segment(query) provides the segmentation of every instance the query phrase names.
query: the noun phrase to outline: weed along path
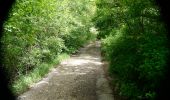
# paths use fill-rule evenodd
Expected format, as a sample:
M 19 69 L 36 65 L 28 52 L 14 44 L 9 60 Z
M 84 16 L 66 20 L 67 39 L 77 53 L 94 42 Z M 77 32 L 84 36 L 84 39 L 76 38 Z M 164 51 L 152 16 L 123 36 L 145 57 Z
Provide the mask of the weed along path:
M 109 86 L 107 79 L 105 78 L 104 71 L 102 65 L 101 58 L 100 43 L 101 42 L 97 41 L 87 45 L 79 50 L 78 54 L 73 55 L 68 59 L 62 62 L 61 63 L 58 67 L 54 69 L 48 74 L 46 78 L 43 79 L 30 88 L 29 90 L 18 97 L 18 100 L 114 100 L 112 91 L 110 87 Z

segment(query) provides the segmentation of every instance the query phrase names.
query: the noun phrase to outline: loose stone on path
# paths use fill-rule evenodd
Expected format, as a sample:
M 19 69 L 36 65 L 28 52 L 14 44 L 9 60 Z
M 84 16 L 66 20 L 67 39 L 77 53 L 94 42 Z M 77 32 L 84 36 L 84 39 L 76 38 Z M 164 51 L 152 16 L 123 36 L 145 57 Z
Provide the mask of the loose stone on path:
M 43 79 L 30 88 L 29 90 L 18 97 L 18 100 L 114 100 L 113 94 L 111 89 L 108 83 L 108 81 L 105 77 L 104 72 L 102 67 L 101 56 L 100 43 L 101 42 L 97 41 L 95 42 L 90 44 L 85 46 L 86 47 L 80 49 L 79 53 L 72 56 L 71 58 L 64 61 L 56 68 L 54 69 Z

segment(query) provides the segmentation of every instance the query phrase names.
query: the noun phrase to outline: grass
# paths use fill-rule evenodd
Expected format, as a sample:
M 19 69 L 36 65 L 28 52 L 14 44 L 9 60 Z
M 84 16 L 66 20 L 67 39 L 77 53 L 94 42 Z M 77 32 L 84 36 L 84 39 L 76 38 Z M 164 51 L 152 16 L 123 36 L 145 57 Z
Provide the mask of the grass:
M 55 67 L 63 60 L 69 58 L 69 55 L 65 53 L 61 54 L 55 59 L 51 62 L 49 63 L 43 63 L 35 68 L 32 72 L 26 75 L 22 75 L 18 78 L 19 79 L 15 81 L 11 88 L 12 92 L 16 95 L 18 95 L 24 92 L 28 89 L 29 89 L 30 86 L 39 81 L 47 74 L 50 70 L 51 69 Z

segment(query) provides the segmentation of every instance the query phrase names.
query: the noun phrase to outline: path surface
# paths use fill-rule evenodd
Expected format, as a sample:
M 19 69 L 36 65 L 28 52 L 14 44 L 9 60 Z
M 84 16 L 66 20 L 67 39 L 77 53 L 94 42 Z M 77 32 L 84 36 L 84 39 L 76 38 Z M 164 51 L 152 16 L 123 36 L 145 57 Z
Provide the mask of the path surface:
M 102 67 L 101 56 L 100 46 L 100 42 L 96 41 L 97 42 L 91 43 L 83 48 L 81 48 L 79 53 L 64 61 L 56 68 L 51 71 L 47 76 L 47 77 L 42 80 L 34 85 L 32 88 L 17 98 L 20 100 L 114 100 L 113 98 L 112 91 L 109 86 L 108 83 L 107 79 L 105 77 L 104 72 Z

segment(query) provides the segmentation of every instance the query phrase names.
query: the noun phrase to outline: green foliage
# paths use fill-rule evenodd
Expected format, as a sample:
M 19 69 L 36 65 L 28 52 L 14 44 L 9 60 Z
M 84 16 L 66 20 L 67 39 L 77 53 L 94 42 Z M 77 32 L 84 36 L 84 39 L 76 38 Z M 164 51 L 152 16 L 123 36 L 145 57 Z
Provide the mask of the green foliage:
M 54 67 L 54 65 L 59 64 L 59 62 L 60 62 L 64 59 L 69 58 L 68 54 L 60 54 L 57 58 L 52 60 L 51 63 L 42 63 L 31 71 L 29 74 L 25 75 L 20 75 L 20 76 L 17 81 L 14 82 L 11 88 L 11 89 L 14 94 L 18 95 L 22 93 L 27 90 L 30 86 L 31 85 L 34 83 L 39 81 L 39 79 L 40 81 L 42 77 L 49 72 L 50 69 Z
M 155 91 L 158 87 L 161 79 L 163 79 L 166 66 L 167 56 L 169 54 L 167 46 L 167 42 L 166 31 L 163 24 L 160 19 L 159 10 L 152 0 L 148 1 L 140 0 L 98 0 L 97 5 L 97 10 L 96 17 L 94 17 L 94 21 L 96 24 L 96 26 L 100 32 L 99 33 L 98 38 L 102 38 L 102 52 L 104 52 L 105 56 L 110 63 L 110 67 L 109 70 L 111 74 L 115 73 L 119 78 L 119 84 L 120 94 L 128 97 L 130 100 L 145 99 L 153 100 L 156 95 Z
M 95 10 L 94 5 L 94 1 L 84 0 L 55 0 L 28 0 L 30 1 L 24 0 L 16 0 L 16 2 L 13 6 L 10 12 L 9 19 L 5 22 L 4 27 L 4 34 L 1 40 L 3 48 L 3 52 L 4 58 L 3 65 L 7 70 L 11 79 L 11 84 L 22 76 L 24 76 L 30 73 L 39 66 L 43 63 L 50 63 L 62 53 L 66 52 L 68 53 L 72 53 L 81 46 L 85 43 L 94 38 L 94 34 L 90 33 L 89 29 L 94 25 L 90 22 Z M 45 70 L 41 72 L 42 74 L 47 72 L 44 66 Z

